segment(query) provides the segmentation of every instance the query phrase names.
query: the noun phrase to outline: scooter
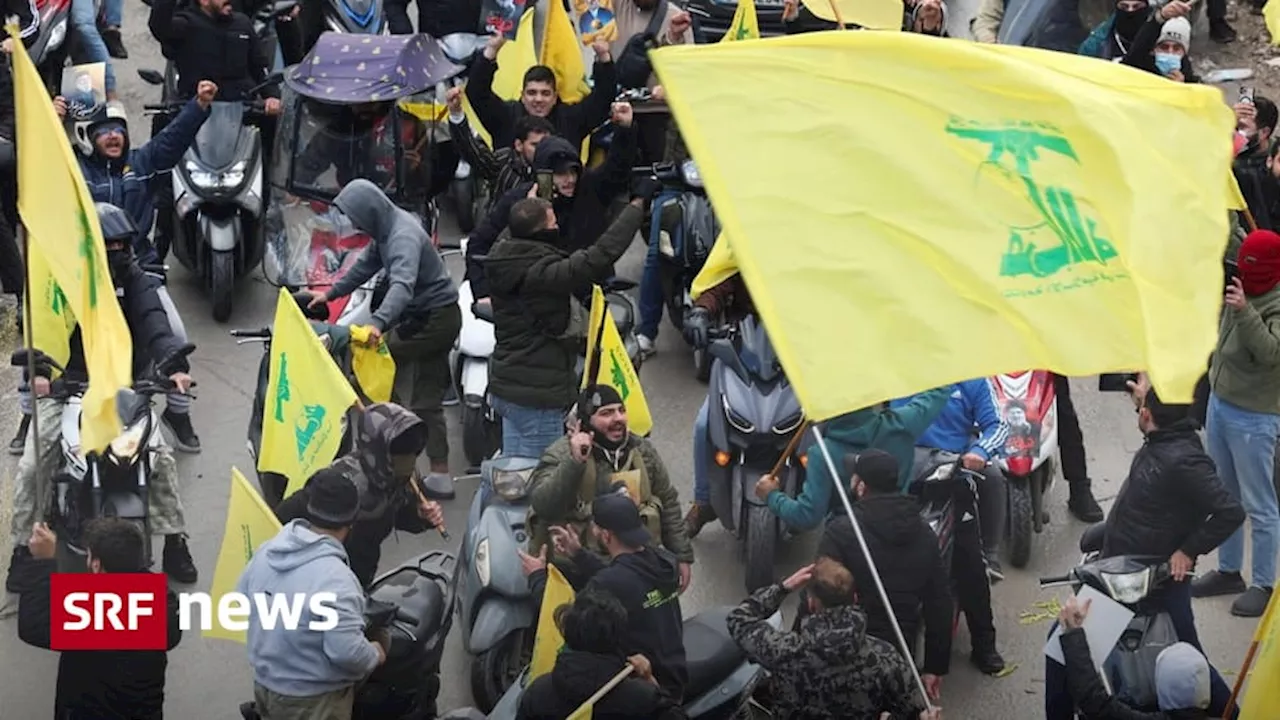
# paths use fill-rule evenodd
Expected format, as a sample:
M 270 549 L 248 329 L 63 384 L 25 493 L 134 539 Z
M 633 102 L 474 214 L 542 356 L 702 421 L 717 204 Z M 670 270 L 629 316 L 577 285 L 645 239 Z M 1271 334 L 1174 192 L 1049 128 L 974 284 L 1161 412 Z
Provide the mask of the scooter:
M 535 619 L 527 578 L 522 572 L 518 552 L 527 548 L 528 538 L 529 483 L 539 458 L 499 456 L 481 463 L 480 483 L 471 505 L 457 567 L 458 604 L 464 648 L 472 656 L 470 682 L 473 699 L 483 711 L 488 712 L 515 681 L 532 656 Z
M 53 478 L 54 498 L 52 509 L 55 530 L 75 556 L 84 557 L 87 553 L 81 539 L 86 523 L 97 518 L 112 517 L 124 519 L 140 528 L 144 538 L 144 567 L 149 567 L 153 561 L 151 525 L 149 515 L 149 494 L 153 455 L 161 450 L 163 442 L 159 419 L 151 405 L 151 397 L 176 390 L 166 370 L 196 349 L 189 343 L 159 364 L 152 377 L 135 382 L 132 388 L 121 389 L 116 396 L 116 407 L 123 430 L 104 450 L 81 455 L 80 442 L 82 399 L 90 384 L 60 377 L 50 383 L 50 397 L 65 402 L 60 420 L 62 468 Z M 11 355 L 11 366 L 27 368 L 29 361 L 45 373 L 55 370 L 63 374 L 66 369 L 40 350 L 21 349 Z
M 708 609 L 684 621 L 683 638 L 689 679 L 685 689 L 686 701 L 683 708 L 687 717 L 696 720 L 745 720 L 772 717 L 772 713 L 754 697 L 758 686 L 768 675 L 760 666 L 751 663 L 727 630 L 727 616 L 735 608 L 722 606 Z M 527 683 L 527 670 L 507 691 L 489 716 L 489 720 L 512 720 L 516 717 L 520 696 Z M 781 614 L 776 612 L 767 622 L 775 629 L 781 630 Z
M 1008 480 L 1008 532 L 1011 564 L 1019 569 L 1025 567 L 1030 557 L 1033 533 L 1040 534 L 1049 520 L 1045 502 L 1055 479 L 1055 458 L 1058 447 L 1058 418 L 1053 376 L 1050 372 L 1036 370 L 995 376 L 991 380 L 1001 414 L 1010 427 L 1010 433 L 999 465 Z
M 755 494 L 754 487 L 761 476 L 770 472 L 804 422 L 804 413 L 779 363 L 761 322 L 750 315 L 728 333 L 714 328 L 709 352 L 716 362 L 712 365 L 709 388 L 710 408 L 707 430 L 714 458 L 708 466 L 711 503 L 722 525 L 737 537 L 744 549 L 748 593 L 773 582 L 776 544 L 791 538 L 791 532 Z M 782 491 L 794 498 L 803 486 L 805 471 L 803 454 L 798 449 L 784 461 L 780 479 Z
M 63 71 L 71 49 L 69 41 L 71 0 L 37 0 L 34 4 L 34 8 L 39 17 L 39 26 L 36 39 L 29 51 L 29 55 L 38 69 L 47 89 L 51 95 L 60 95 Z
M 431 551 L 377 578 L 370 588 L 365 614 L 366 635 L 373 637 L 385 631 L 390 637 L 386 663 L 376 669 L 368 679 L 357 686 L 352 718 L 359 720 L 431 720 L 437 717 L 437 698 L 440 688 L 440 666 L 446 638 L 451 628 L 455 589 L 451 581 L 456 561 L 454 555 L 441 551 Z M 261 720 L 253 702 L 240 704 L 241 717 L 245 720 Z

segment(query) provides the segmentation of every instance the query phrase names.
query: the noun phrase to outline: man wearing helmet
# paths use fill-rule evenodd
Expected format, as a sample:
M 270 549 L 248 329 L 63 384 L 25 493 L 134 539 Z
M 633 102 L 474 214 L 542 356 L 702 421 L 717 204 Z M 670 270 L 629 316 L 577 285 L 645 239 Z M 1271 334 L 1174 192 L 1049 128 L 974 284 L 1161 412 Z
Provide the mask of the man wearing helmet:
M 155 362 L 159 373 L 168 376 L 183 394 L 191 385 L 188 361 L 177 353 L 185 345 L 172 333 L 165 309 L 156 291 L 160 283 L 140 269 L 132 255 L 137 228 L 127 212 L 109 204 L 97 203 L 98 217 L 106 247 L 112 281 L 133 340 L 135 373 Z M 14 486 L 14 509 L 11 528 L 14 554 L 5 587 L 11 592 L 18 592 L 12 581 L 21 574 L 14 570 L 32 558 L 24 543 L 35 523 L 44 520 L 52 494 L 46 485 L 55 473 L 60 455 L 62 400 L 50 397 L 50 378 L 38 375 L 31 384 L 37 397 L 40 456 L 36 450 L 36 437 L 29 436 L 17 470 Z M 192 584 L 199 576 L 186 543 L 184 513 L 178 491 L 176 462 L 162 436 L 160 447 L 152 459 L 148 515 L 152 531 L 165 537 L 162 568 L 176 582 Z M 85 381 L 88 376 L 80 330 L 77 325 L 70 338 L 70 356 L 65 365 L 64 378 Z

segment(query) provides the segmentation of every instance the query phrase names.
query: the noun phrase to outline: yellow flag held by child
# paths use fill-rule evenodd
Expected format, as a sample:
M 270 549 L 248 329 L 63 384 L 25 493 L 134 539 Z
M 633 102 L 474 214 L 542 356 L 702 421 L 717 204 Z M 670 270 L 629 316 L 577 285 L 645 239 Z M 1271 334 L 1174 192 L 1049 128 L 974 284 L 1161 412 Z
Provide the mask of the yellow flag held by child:
M 70 356 L 70 337 L 74 330 L 76 322 L 65 297 L 40 249 L 33 244 L 28 246 L 28 256 L 27 260 L 31 287 L 24 297 L 25 304 L 30 305 L 31 321 L 26 341 L 27 345 L 40 350 L 60 364 L 65 365 Z M 60 373 L 54 369 L 55 378 Z
M 729 27 L 719 42 L 728 42 L 747 39 L 760 39 L 760 34 L 757 15 L 753 0 L 738 0 L 738 5 Z
M 578 103 L 589 94 L 590 89 L 585 79 L 586 71 L 581 48 L 571 20 L 562 2 L 549 2 L 540 54 L 540 63 L 550 68 L 555 73 L 557 93 L 562 103 Z
M 553 564 L 548 563 L 546 583 L 537 625 L 533 652 L 528 675 L 528 683 L 550 672 L 554 666 L 556 658 L 564 644 L 564 640 L 554 618 L 555 612 L 560 606 L 574 601 L 575 595 L 573 588 Z
M 282 527 L 275 514 L 266 504 L 257 490 L 248 482 L 237 468 L 232 467 L 230 495 L 224 533 L 210 588 L 211 610 L 214 621 L 211 626 L 202 628 L 202 636 L 206 638 L 220 638 L 245 644 L 246 632 L 226 630 L 216 619 L 217 607 L 221 596 L 235 591 L 240 577 L 253 554 L 267 540 L 279 533 Z
M 582 383 L 582 389 L 593 383 L 609 385 L 617 391 L 625 404 L 630 431 L 638 435 L 646 435 L 652 430 L 653 420 L 636 371 L 627 352 L 600 286 L 594 286 L 592 302 L 588 324 L 588 351 Z M 592 364 L 599 365 L 595 379 L 589 377 Z
M 92 381 L 82 401 L 81 452 L 100 451 L 119 435 L 121 427 L 115 404 L 116 391 L 132 385 L 132 339 L 113 287 L 94 201 L 86 186 L 64 130 L 54 110 L 42 78 L 32 62 L 14 25 L 8 27 L 13 47 L 11 60 L 14 88 L 19 197 L 18 204 L 30 246 L 37 248 L 80 325 L 87 372 Z
M 357 401 L 355 392 L 315 333 L 286 289 L 281 288 L 273 326 L 269 380 L 264 411 L 262 440 L 258 463 L 259 471 L 280 473 L 289 479 L 285 498 L 302 487 L 313 473 L 331 463 L 341 445 L 343 413 Z
M 376 346 L 369 346 L 370 332 L 371 328 L 367 326 L 351 326 L 349 330 L 351 337 L 352 364 L 355 375 L 362 391 L 371 401 L 381 403 L 390 401 L 394 384 L 396 366 L 389 350 L 385 336 L 381 337 Z

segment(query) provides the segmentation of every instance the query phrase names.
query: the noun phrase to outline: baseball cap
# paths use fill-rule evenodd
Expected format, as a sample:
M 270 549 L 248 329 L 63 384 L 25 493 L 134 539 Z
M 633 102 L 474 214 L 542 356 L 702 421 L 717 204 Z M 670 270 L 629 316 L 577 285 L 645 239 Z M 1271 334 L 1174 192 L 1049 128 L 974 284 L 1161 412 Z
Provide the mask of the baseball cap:
M 650 543 L 651 536 L 641 520 L 637 506 L 628 495 L 621 494 L 611 494 L 597 497 L 592 506 L 592 519 L 595 525 L 614 534 L 623 544 L 633 548 L 640 548 Z

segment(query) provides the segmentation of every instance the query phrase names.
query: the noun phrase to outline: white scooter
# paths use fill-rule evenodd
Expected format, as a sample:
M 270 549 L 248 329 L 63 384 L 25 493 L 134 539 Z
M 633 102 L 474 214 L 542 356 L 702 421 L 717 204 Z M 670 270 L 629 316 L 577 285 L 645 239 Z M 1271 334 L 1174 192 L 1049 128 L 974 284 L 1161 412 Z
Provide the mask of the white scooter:
M 501 421 L 488 403 L 489 363 L 496 344 L 492 312 L 489 306 L 475 306 L 469 281 L 464 280 L 458 288 L 458 302 L 462 317 L 461 329 L 450 360 L 456 392 L 462 403 L 463 440 L 464 452 L 470 467 L 479 467 L 484 460 L 492 457 L 501 443 Z M 461 253 L 464 257 L 468 238 L 461 239 Z

